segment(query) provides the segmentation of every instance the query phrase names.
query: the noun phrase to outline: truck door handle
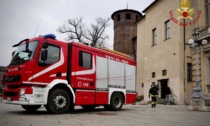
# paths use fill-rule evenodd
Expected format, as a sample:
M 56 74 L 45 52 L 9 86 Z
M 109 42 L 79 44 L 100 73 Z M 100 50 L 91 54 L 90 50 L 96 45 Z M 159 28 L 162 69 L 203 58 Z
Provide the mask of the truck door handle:
M 62 75 L 61 71 L 60 73 L 59 71 L 57 74 L 56 72 L 56 77 L 61 77 Z

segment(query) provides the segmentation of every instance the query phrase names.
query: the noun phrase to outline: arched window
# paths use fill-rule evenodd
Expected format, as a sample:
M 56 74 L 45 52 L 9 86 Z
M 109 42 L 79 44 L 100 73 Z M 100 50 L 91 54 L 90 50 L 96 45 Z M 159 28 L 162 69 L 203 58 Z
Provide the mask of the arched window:
M 119 14 L 117 16 L 117 21 L 120 21 L 121 18 Z
M 131 20 L 131 16 L 130 13 L 126 13 L 126 15 L 125 19 L 127 20 Z

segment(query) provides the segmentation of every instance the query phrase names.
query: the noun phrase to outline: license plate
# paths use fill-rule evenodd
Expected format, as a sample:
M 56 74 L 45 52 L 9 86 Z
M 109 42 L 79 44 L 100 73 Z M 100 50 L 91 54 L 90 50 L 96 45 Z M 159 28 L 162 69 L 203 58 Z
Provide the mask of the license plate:
M 9 97 L 7 97 L 7 101 L 11 101 L 11 98 Z

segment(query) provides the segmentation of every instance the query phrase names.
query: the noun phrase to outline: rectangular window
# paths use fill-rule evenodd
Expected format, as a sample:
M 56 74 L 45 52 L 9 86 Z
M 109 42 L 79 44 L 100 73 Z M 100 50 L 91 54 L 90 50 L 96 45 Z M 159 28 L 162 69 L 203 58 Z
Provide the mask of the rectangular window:
M 162 76 L 166 76 L 167 74 L 167 70 L 162 70 Z
M 187 82 L 192 82 L 192 63 L 187 63 Z
M 44 66 L 53 64 L 57 62 L 58 60 L 59 62 L 60 56 L 60 47 L 58 47 L 54 45 L 48 45 L 48 47 L 46 49 L 44 48 L 43 47 L 41 52 L 44 52 L 42 51 L 47 50 L 46 56 L 47 56 L 46 60 L 43 61 L 41 57 L 42 57 L 42 54 L 40 54 L 39 59 L 39 64 Z
M 79 66 L 81 67 L 88 68 L 92 68 L 92 55 L 88 53 L 80 51 L 79 54 Z
M 165 22 L 165 38 L 166 40 L 170 38 L 170 20 L 169 20 Z
M 152 72 L 152 78 L 155 78 L 156 74 L 155 76 L 155 72 Z
M 152 38 L 153 36 L 152 40 L 153 40 L 152 46 L 158 45 L 157 44 L 157 34 L 156 36 L 157 32 L 156 34 L 156 28 L 152 30 Z
M 206 25 L 209 26 L 210 24 L 210 0 L 206 0 L 205 6 L 206 8 Z

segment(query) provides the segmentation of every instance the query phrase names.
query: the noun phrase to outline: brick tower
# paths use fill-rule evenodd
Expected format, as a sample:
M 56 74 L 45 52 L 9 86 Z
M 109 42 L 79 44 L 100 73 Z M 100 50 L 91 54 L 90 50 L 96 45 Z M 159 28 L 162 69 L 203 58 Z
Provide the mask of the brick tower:
M 114 12 L 111 16 L 114 22 L 114 50 L 127 54 L 131 56 L 135 57 L 136 49 L 136 42 L 137 36 L 136 38 L 137 32 L 137 28 L 136 21 L 140 19 L 142 16 L 143 15 L 139 12 L 135 10 L 127 9 L 122 9 L 124 10 L 119 10 Z

